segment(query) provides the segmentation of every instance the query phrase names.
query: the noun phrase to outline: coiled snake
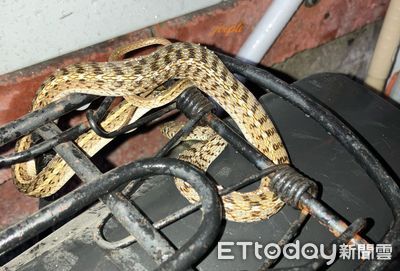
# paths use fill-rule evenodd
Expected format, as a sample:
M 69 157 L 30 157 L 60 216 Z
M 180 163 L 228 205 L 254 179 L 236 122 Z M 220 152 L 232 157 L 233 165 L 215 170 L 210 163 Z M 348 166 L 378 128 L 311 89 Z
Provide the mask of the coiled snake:
M 123 96 L 127 102 L 122 102 L 112 110 L 101 124 L 107 131 L 115 130 L 137 119 L 150 109 L 164 105 L 172 101 L 188 87 L 193 85 L 214 99 L 232 118 L 248 141 L 276 164 L 289 162 L 285 148 L 272 122 L 256 99 L 228 70 L 213 52 L 199 45 L 184 42 L 170 44 L 166 39 L 150 38 L 135 43 L 114 52 L 110 62 L 75 64 L 59 70 L 47 79 L 39 89 L 33 103 L 32 110 L 36 110 L 44 107 L 51 102 L 71 93 L 82 93 L 105 96 Z M 73 176 L 74 171 L 57 155 L 41 172 L 37 173 L 33 161 L 14 165 L 12 169 L 16 186 L 22 192 L 34 197 L 46 197 L 56 192 Z M 268 178 L 264 178 L 257 190 L 245 193 L 235 192 L 223 197 L 226 218 L 238 222 L 246 222 L 262 220 L 274 214 L 283 206 L 283 202 L 268 189 Z M 209 132 L 208 142 L 195 144 L 180 155 L 180 159 L 188 161 L 205 170 L 224 148 L 226 144 L 219 136 Z M 75 142 L 91 157 L 111 140 L 96 135 L 92 130 L 78 138 Z M 124 60 L 120 60 L 121 55 L 135 49 L 156 43 L 165 45 L 148 55 Z M 198 200 L 196 192 L 182 180 L 176 180 L 176 185 L 183 195 L 191 201 Z M 28 134 L 17 142 L 16 151 L 20 152 L 29 148 L 32 141 Z M 170 89 L 163 89 L 162 84 L 171 79 L 179 79 Z M 164 133 L 171 134 L 169 127 L 164 127 Z M 194 132 L 201 133 L 203 128 L 199 127 Z M 153 91 L 158 88 L 157 95 Z

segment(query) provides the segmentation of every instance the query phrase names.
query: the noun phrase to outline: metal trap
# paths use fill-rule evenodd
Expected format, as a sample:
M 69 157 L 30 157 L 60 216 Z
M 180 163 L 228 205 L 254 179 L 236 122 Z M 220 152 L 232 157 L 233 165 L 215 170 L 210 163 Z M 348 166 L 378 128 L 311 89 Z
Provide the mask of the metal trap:
M 214 114 L 212 102 L 196 89 L 186 90 L 174 103 L 151 113 L 134 123 L 114 132 L 106 133 L 98 124 L 112 102 L 111 98 L 105 98 L 96 111 L 88 111 L 88 121 L 62 132 L 52 121 L 96 99 L 96 97 L 76 94 L 51 104 L 43 110 L 33 112 L 0 128 L 0 144 L 4 145 L 28 133 L 34 132 L 44 140 L 33 146 L 29 151 L 0 158 L 0 165 L 4 167 L 39 156 L 53 148 L 69 164 L 85 184 L 41 209 L 36 213 L 0 233 L 0 254 L 5 270 L 142 270 L 265 270 L 269 268 L 291 270 L 347 269 L 379 270 L 396 267 L 396 261 L 378 258 L 375 249 L 372 254 L 363 254 L 362 259 L 341 259 L 337 254 L 334 265 L 324 256 L 343 244 L 355 245 L 355 256 L 361 248 L 379 244 L 386 249 L 390 248 L 390 258 L 395 259 L 399 250 L 399 230 L 400 194 L 398 186 L 392 176 L 400 173 L 400 166 L 392 159 L 400 155 L 400 143 L 393 127 L 400 127 L 400 111 L 351 80 L 339 75 L 317 75 L 289 85 L 267 72 L 224 55 L 219 56 L 232 72 L 240 74 L 262 89 L 272 91 L 259 99 L 271 114 L 287 146 L 293 166 L 275 165 L 246 141 L 234 127 Z M 115 137 L 159 118 L 172 110 L 179 110 L 189 119 L 184 127 L 152 158 L 132 162 L 102 173 L 71 140 L 90 129 L 104 137 Z M 271 176 L 270 189 L 288 204 L 278 214 L 265 221 L 252 223 L 235 223 L 224 220 L 220 196 L 239 190 L 253 190 L 263 176 Z M 228 147 L 212 165 L 207 175 L 188 163 L 166 156 L 176 144 L 200 122 L 209 126 L 229 143 Z M 282 249 L 295 240 L 325 245 L 322 251 L 309 258 L 276 257 L 264 252 L 260 259 L 253 244 L 276 244 L 275 250 Z M 171 177 L 178 177 L 188 181 L 196 190 L 202 199 L 198 204 L 190 204 L 177 192 Z M 382 148 L 375 142 L 384 133 L 388 146 Z M 221 183 L 226 187 L 218 193 L 210 177 Z M 348 123 L 357 129 L 358 136 L 343 123 Z M 316 101 L 311 95 L 332 109 L 334 113 Z M 378 119 L 381 127 L 369 125 Z M 49 233 L 48 229 L 56 225 L 60 227 Z

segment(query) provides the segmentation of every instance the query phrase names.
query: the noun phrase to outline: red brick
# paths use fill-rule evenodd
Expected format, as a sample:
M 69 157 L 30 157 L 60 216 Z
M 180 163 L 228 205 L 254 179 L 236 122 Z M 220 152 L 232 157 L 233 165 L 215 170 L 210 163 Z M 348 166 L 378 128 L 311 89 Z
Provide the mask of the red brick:
M 8 226 L 21 220 L 25 217 L 36 211 L 38 208 L 38 199 L 25 196 L 18 191 L 16 189 L 12 181 L 8 181 L 0 185 L 0 230 Z
M 178 40 L 199 43 L 220 49 L 225 52 L 234 54 L 239 50 L 240 46 L 245 40 L 261 17 L 271 2 L 271 0 L 252 0 L 248 1 L 237 1 L 233 4 L 226 4 L 219 8 L 198 13 L 189 17 L 179 18 L 154 26 L 153 33 L 157 36 Z M 239 33 L 214 33 L 215 27 L 228 27 L 243 22 L 243 30 Z
M 316 47 L 320 45 L 357 29 L 367 24 L 382 18 L 387 8 L 389 0 L 325 0 L 310 8 L 301 6 L 263 60 L 261 64 L 268 65 L 283 61 L 294 54 L 307 49 Z M 242 44 L 255 26 L 270 4 L 271 0 L 250 0 L 246 1 L 237 1 L 233 4 L 186 17 L 173 20 L 154 26 L 155 35 L 178 40 L 196 42 L 215 47 L 229 54 L 236 54 Z M 228 27 L 239 23 L 243 21 L 244 27 L 242 33 L 225 33 L 212 34 L 215 27 L 222 26 Z
M 386 11 L 389 1 L 387 0 L 355 0 L 351 1 L 343 0 L 325 0 L 310 8 L 303 6 L 297 11 L 295 15 L 281 34 L 262 61 L 263 65 L 269 66 L 275 63 L 281 62 L 298 52 L 315 47 L 351 32 L 367 24 L 375 21 L 383 17 Z

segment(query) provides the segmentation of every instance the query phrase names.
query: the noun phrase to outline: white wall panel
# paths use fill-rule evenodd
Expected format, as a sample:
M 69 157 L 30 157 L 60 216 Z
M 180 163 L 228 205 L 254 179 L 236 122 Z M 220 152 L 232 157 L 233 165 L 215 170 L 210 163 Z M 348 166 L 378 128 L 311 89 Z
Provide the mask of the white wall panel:
M 59 56 L 136 30 L 182 15 L 216 4 L 223 0 L 0 0 L 0 75 Z

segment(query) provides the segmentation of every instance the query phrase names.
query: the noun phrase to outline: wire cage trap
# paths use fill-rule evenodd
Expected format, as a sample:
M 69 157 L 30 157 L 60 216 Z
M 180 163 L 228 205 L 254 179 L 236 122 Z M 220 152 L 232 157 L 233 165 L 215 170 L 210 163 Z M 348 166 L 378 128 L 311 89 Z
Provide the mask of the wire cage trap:
M 91 210 L 100 218 L 96 226 L 89 228 L 95 233 L 89 237 L 103 253 L 112 258 L 114 263 L 119 259 L 119 268 L 138 270 L 145 268 L 161 270 L 224 270 L 232 270 L 232 263 L 222 264 L 214 256 L 219 242 L 231 224 L 223 219 L 223 208 L 220 197 L 237 190 L 256 185 L 263 176 L 271 177 L 270 187 L 292 210 L 293 217 L 285 230 L 280 228 L 273 234 L 273 240 L 266 236 L 265 229 L 255 233 L 263 240 L 275 241 L 281 248 L 293 241 L 307 224 L 318 222 L 326 231 L 322 236 L 332 236 L 325 242 L 326 254 L 336 245 L 344 244 L 367 245 L 373 242 L 392 245 L 392 256 L 398 255 L 400 226 L 399 222 L 400 192 L 392 174 L 371 149 L 337 116 L 308 95 L 303 89 L 318 84 L 335 88 L 335 82 L 342 82 L 338 88 L 344 89 L 350 85 L 354 88 L 363 87 L 340 76 L 330 75 L 318 83 L 318 76 L 302 83 L 289 85 L 268 72 L 219 53 L 220 58 L 232 72 L 242 75 L 249 81 L 283 98 L 279 99 L 274 95 L 275 102 L 284 103 L 293 110 L 300 110 L 326 130 L 330 139 L 334 137 L 368 175 L 374 187 L 375 195 L 383 198 L 383 203 L 392 214 L 386 217 L 390 224 L 376 241 L 364 235 L 363 230 L 369 224 L 365 217 L 356 217 L 348 224 L 346 216 L 337 214 L 334 206 L 329 206 L 319 198 L 326 186 L 318 184 L 294 167 L 286 165 L 275 165 L 266 157 L 252 146 L 229 124 L 213 113 L 214 104 L 198 90 L 192 87 L 180 95 L 174 103 L 152 112 L 134 123 L 113 132 L 105 132 L 98 123 L 112 103 L 113 98 L 105 98 L 97 110 L 87 112 L 87 122 L 62 131 L 52 121 L 96 99 L 94 96 L 75 94 L 52 103 L 44 109 L 29 114 L 0 128 L 0 144 L 4 145 L 33 131 L 44 140 L 27 151 L 6 156 L 0 158 L 0 166 L 4 167 L 30 159 L 53 149 L 66 161 L 84 183 L 78 188 L 41 209 L 36 213 L 0 233 L 0 255 L 5 268 L 27 270 L 36 264 L 34 259 L 29 263 L 18 261 L 18 256 L 25 244 L 61 221 L 66 221 L 77 215 L 84 208 L 99 199 L 106 215 L 100 216 L 99 207 L 89 209 L 83 214 L 90 215 Z M 172 110 L 179 110 L 189 119 L 182 129 L 152 158 L 132 162 L 103 173 L 91 161 L 72 141 L 81 134 L 92 128 L 99 136 L 113 138 L 160 118 Z M 199 123 L 209 126 L 229 143 L 231 158 L 236 151 L 253 171 L 218 191 L 208 175 L 186 162 L 166 156 L 182 137 L 188 134 Z M 201 199 L 199 203 L 182 205 L 175 211 L 156 219 L 137 205 L 143 198 L 154 212 L 177 199 L 170 197 L 163 203 L 157 203 L 167 192 L 155 192 L 150 190 L 165 177 L 156 176 L 173 176 L 186 180 L 195 188 Z M 286 269 L 291 270 L 315 270 L 332 268 L 336 265 L 327 265 L 328 259 L 318 255 L 318 257 L 282 267 L 282 258 L 264 259 L 252 262 L 248 270 Z M 182 239 L 171 241 L 163 228 L 172 229 L 192 214 L 198 215 L 196 228 L 189 234 L 180 235 L 179 230 L 174 233 Z M 391 267 L 394 262 L 380 259 L 354 261 L 351 266 L 366 270 L 380 270 Z M 113 219 L 119 223 L 119 227 L 129 235 L 119 240 L 110 241 L 107 237 L 107 226 Z M 245 222 L 237 231 L 232 230 L 241 241 L 255 229 Z M 228 168 L 236 167 L 236 162 L 228 160 L 221 164 Z M 143 250 L 134 257 L 132 253 L 138 246 Z M 262 228 L 271 221 L 267 220 L 257 226 Z M 263 105 L 267 104 L 269 97 L 261 99 Z M 112 270 L 109 265 L 103 270 Z M 92 261 L 100 261 L 95 256 Z M 237 162 L 239 169 L 242 162 Z M 75 262 L 68 262 L 72 267 Z

